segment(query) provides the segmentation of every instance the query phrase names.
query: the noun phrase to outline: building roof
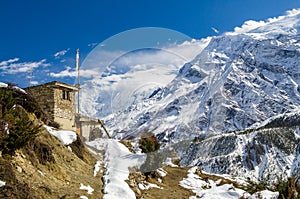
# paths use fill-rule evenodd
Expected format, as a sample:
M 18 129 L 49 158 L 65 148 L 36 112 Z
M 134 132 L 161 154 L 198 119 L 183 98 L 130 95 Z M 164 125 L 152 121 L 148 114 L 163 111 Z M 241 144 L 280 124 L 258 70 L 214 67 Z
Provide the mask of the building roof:
M 78 91 L 79 90 L 78 86 L 75 86 L 61 82 L 55 81 L 51 82 L 50 82 L 43 84 L 38 85 L 25 88 L 25 89 L 37 87 L 44 86 L 50 86 L 57 87 L 66 88 L 74 91 Z

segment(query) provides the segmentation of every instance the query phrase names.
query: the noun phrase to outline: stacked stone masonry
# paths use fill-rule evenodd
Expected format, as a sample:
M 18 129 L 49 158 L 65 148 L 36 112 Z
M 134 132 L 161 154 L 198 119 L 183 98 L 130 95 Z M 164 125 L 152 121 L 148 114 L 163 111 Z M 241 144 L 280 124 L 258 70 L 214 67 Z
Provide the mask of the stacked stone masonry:
M 78 90 L 78 88 L 74 86 L 67 84 L 59 82 L 51 82 L 44 84 L 25 88 L 25 90 L 33 96 L 37 101 L 43 110 L 48 114 L 50 119 L 54 121 L 59 123 L 62 129 L 75 130 L 75 117 L 76 111 L 75 98 L 75 94 Z

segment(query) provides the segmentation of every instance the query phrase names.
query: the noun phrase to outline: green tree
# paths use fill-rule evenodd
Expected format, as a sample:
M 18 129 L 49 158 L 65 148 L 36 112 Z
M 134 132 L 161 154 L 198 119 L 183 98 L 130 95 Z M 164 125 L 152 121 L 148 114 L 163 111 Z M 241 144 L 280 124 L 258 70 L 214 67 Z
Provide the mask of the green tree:
M 0 91 L 1 116 L 1 121 L 0 134 L 0 149 L 3 155 L 14 155 L 15 150 L 19 149 L 23 147 L 39 133 L 41 126 L 33 123 L 29 116 L 29 114 L 22 106 L 18 105 L 22 99 L 16 94 L 14 90 L 6 89 L 1 88 Z M 6 127 L 2 125 L 8 125 Z
M 144 153 L 154 152 L 160 148 L 160 144 L 158 143 L 157 139 L 152 132 L 151 132 L 147 130 L 141 133 L 141 139 L 139 141 L 139 147 L 142 151 Z

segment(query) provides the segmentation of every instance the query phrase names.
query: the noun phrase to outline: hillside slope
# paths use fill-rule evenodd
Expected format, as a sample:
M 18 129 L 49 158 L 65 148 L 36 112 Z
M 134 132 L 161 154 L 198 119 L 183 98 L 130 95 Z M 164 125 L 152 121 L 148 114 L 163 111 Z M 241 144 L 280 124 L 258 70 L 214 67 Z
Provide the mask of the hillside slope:
M 43 127 L 44 123 L 40 119 L 44 119 L 41 114 L 37 114 L 37 110 L 33 108 L 34 100 L 26 104 L 23 99 L 31 99 L 27 94 L 18 90 L 10 88 L 0 88 L 1 116 L 1 123 L 8 128 L 0 128 L 1 141 L 0 166 L 0 179 L 5 185 L 0 187 L 0 197 L 3 198 L 56 198 L 78 198 L 85 195 L 89 198 L 101 198 L 102 194 L 101 189 L 102 189 L 101 172 L 94 177 L 94 167 L 97 161 L 96 156 L 91 155 L 80 140 L 79 138 L 74 142 L 68 146 L 66 146 Z M 27 140 L 29 133 L 22 123 L 13 123 L 20 121 L 27 121 L 30 127 L 39 127 L 39 131 Z M 5 99 L 17 99 L 11 107 Z M 89 186 L 95 190 L 90 194 L 85 190 Z M 15 149 L 9 152 L 5 151 L 6 148 Z M 20 146 L 10 145 L 17 142 Z M 37 119 L 36 114 L 41 118 Z

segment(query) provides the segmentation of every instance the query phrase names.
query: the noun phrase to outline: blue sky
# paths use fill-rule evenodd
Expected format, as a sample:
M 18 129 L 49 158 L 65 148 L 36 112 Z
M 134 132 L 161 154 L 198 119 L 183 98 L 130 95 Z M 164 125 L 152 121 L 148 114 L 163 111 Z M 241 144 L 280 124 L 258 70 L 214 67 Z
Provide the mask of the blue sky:
M 7 82 L 14 82 L 23 87 L 28 85 L 29 67 L 33 68 L 34 83 L 43 83 L 47 81 L 57 80 L 71 83 L 75 82 L 74 78 L 66 78 L 50 77 L 50 73 L 57 73 L 75 64 L 74 60 L 76 47 L 81 49 L 81 57 L 84 58 L 91 50 L 97 44 L 118 33 L 135 28 L 146 27 L 160 27 L 175 30 L 197 39 L 218 34 L 213 29 L 219 30 L 219 34 L 232 30 L 237 26 L 241 26 L 245 20 L 265 20 L 271 17 L 282 15 L 288 10 L 295 8 L 300 8 L 300 0 L 196 0 L 192 1 L 156 0 L 149 1 L 143 0 L 87 0 L 83 1 L 45 0 L 10 0 L 0 2 L 0 22 L 1 26 L 0 47 L 0 81 Z M 13 67 L 14 71 L 6 72 Z M 6 66 L 10 64 L 14 64 L 10 67 Z

